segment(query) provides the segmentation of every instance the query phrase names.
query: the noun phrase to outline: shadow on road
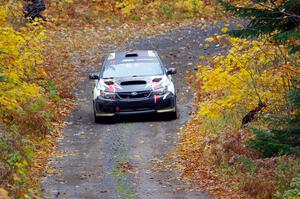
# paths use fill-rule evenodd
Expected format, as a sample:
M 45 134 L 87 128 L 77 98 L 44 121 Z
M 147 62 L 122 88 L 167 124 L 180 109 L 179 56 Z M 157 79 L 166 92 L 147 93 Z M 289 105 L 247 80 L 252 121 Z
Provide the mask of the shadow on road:
M 161 121 L 171 122 L 175 120 L 170 118 L 169 118 L 167 114 L 137 114 L 137 115 L 119 116 L 111 118 L 108 118 L 104 120 L 99 123 L 94 123 L 97 124 L 102 125 L 109 124 L 128 123 L 135 123 L 154 122 L 163 122 Z

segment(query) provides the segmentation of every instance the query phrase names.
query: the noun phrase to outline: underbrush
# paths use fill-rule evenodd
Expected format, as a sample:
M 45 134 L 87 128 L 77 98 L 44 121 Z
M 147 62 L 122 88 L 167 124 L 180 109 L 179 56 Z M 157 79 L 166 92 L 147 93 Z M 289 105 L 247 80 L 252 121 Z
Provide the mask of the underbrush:
M 182 133 L 182 138 L 178 145 L 178 149 L 175 156 L 179 159 L 179 168 L 182 172 L 182 177 L 190 181 L 195 185 L 203 187 L 216 198 L 299 198 L 300 194 L 299 177 L 300 170 L 299 147 L 299 88 L 297 83 L 299 79 L 298 54 L 288 54 L 287 46 L 277 46 L 266 41 L 239 39 L 220 35 L 205 39 L 211 44 L 228 45 L 228 40 L 230 44 L 227 54 L 205 59 L 199 64 L 198 70 L 193 78 L 198 80 L 195 85 L 198 98 L 196 100 L 197 108 L 193 120 L 188 123 Z
M 23 193 L 22 187 L 26 180 L 26 175 L 28 171 L 28 165 L 32 159 L 33 153 L 33 146 L 29 139 L 22 138 L 18 133 L 11 133 L 13 132 L 7 133 L 2 129 L 0 132 L 0 147 L 1 151 L 0 162 L 0 172 L 1 186 L 5 186 L 6 189 L 11 190 L 13 196 L 17 196 Z
M 67 0 L 63 1 L 45 1 L 47 5 L 44 13 L 49 22 L 34 21 L 31 25 L 23 19 L 22 6 L 21 2 L 7 2 L 0 6 L 0 27 L 6 31 L 0 33 L 0 40 L 6 42 L 0 43 L 0 83 L 1 87 L 0 94 L 1 127 L 0 140 L 0 196 L 2 196 L 3 188 L 10 192 L 10 196 L 17 198 L 29 198 L 40 197 L 39 185 L 40 177 L 48 170 L 47 161 L 55 149 L 56 141 L 60 135 L 63 124 L 64 116 L 70 112 L 74 106 L 75 96 L 74 92 L 77 85 L 85 77 L 81 76 L 87 72 L 87 67 L 92 70 L 98 67 L 105 49 L 114 49 L 131 38 L 135 38 L 145 35 L 161 34 L 179 25 L 193 24 L 192 17 L 199 16 L 214 20 L 208 15 L 214 8 L 199 1 L 183 1 L 179 5 L 169 1 L 146 1 L 142 4 L 131 1 L 112 1 L 100 0 L 92 1 Z M 199 13 L 197 7 L 205 7 L 208 12 Z M 2 53 L 3 49 L 13 53 Z
M 259 153 L 248 148 L 245 143 L 253 134 L 248 130 L 243 130 L 229 131 L 215 139 L 208 139 L 209 134 L 205 134 L 199 123 L 192 121 L 186 126 L 181 139 L 176 156 L 179 160 L 180 168 L 182 172 L 182 177 L 197 186 L 201 186 L 216 198 L 295 198 L 299 197 L 299 184 L 300 162 L 298 157 L 292 155 L 270 158 L 262 158 Z
M 0 88 L 0 152 L 0 187 L 9 191 L 10 195 L 15 198 L 31 198 L 36 197 L 38 188 L 37 182 L 33 180 L 42 175 L 42 162 L 45 163 L 50 154 L 45 154 L 41 157 L 42 161 L 36 161 L 36 157 L 40 150 L 47 150 L 49 144 L 54 140 L 48 139 L 57 131 L 58 121 L 59 123 L 65 114 L 61 111 L 66 105 L 65 101 L 72 100 L 72 95 L 68 95 L 69 91 L 62 93 L 58 86 L 58 80 L 62 75 L 54 72 L 44 59 L 45 47 L 45 43 L 47 40 L 46 29 L 43 23 L 39 20 L 30 23 L 23 18 L 22 3 L 7 1 L 0 5 L 0 25 L 1 29 L 0 38 Z M 39 166 L 39 174 L 31 175 L 31 171 L 34 166 Z
M 299 2 L 286 0 L 272 4 L 268 2 L 240 1 L 222 1 L 222 5 L 227 11 L 250 21 L 246 27 L 230 31 L 225 27 L 220 30 L 226 34 L 214 36 L 206 39 L 208 45 L 217 45 L 227 48 L 226 53 L 221 54 L 210 57 L 200 56 L 202 60 L 195 75 L 197 97 L 196 104 L 198 105 L 193 120 L 188 124 L 183 132 L 182 142 L 178 146 L 177 157 L 181 165 L 182 175 L 195 184 L 206 187 L 215 198 L 300 198 L 299 174 L 300 170 L 300 101 L 299 38 L 299 24 L 291 22 L 294 26 L 287 31 L 286 17 L 283 15 L 277 19 L 281 24 L 273 21 L 268 17 L 277 12 L 277 8 L 281 6 L 287 13 L 292 12 L 300 6 Z M 299 17 L 298 10 L 294 16 Z
M 207 21 L 213 21 L 218 18 L 222 18 L 223 16 L 217 1 L 189 0 L 185 0 L 181 1 L 175 0 L 170 1 L 164 0 L 145 1 L 135 0 L 114 1 L 108 0 L 93 0 L 95 1 L 84 0 L 58 1 L 48 1 L 48 8 L 47 12 L 50 17 L 51 15 L 54 22 L 63 26 L 84 27 L 88 26 L 89 27 L 96 26 L 104 22 L 116 25 L 123 23 L 142 22 L 152 24 L 158 24 L 167 22 L 171 20 L 174 21 L 186 19 L 190 19 L 201 18 Z

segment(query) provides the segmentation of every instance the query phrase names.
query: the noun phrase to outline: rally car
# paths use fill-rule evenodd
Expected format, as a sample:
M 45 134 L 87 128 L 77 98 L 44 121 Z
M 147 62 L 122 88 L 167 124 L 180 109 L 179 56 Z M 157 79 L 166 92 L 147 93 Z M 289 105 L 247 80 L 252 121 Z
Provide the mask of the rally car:
M 93 106 L 95 122 L 99 122 L 115 116 L 126 115 L 151 113 L 167 115 L 168 118 L 175 119 L 178 117 L 178 112 L 176 104 L 176 95 L 174 85 L 172 81 L 172 75 L 176 73 L 176 68 L 171 68 L 167 69 L 162 62 L 157 52 L 150 50 L 137 50 L 139 51 L 121 52 L 110 53 L 104 60 L 100 72 L 90 74 L 89 78 L 95 80 L 95 86 L 93 92 Z

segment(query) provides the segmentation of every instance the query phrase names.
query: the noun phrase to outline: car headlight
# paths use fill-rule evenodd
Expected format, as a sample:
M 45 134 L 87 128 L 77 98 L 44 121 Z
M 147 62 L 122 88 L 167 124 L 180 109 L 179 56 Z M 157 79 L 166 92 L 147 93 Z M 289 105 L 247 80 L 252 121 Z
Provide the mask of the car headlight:
M 115 99 L 116 97 L 116 93 L 110 92 L 108 92 L 100 90 L 100 95 L 102 98 L 109 99 Z
M 163 87 L 156 90 L 153 90 L 153 94 L 156 95 L 163 95 L 167 93 L 168 91 L 168 86 L 167 85 Z

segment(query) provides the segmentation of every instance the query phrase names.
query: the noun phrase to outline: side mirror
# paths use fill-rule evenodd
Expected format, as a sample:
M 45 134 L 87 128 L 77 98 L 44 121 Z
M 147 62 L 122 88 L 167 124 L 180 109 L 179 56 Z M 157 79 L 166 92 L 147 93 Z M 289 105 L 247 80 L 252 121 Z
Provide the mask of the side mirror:
M 100 79 L 99 76 L 99 74 L 97 73 L 92 73 L 89 75 L 89 79 L 92 80 L 96 80 Z
M 177 73 L 176 69 L 174 68 L 170 68 L 168 69 L 167 70 L 167 75 L 173 75 Z

